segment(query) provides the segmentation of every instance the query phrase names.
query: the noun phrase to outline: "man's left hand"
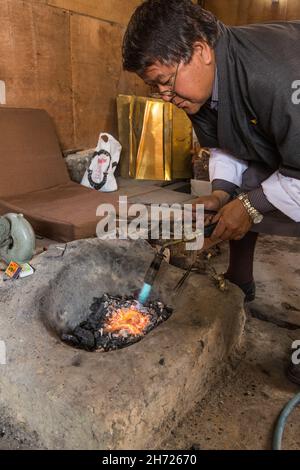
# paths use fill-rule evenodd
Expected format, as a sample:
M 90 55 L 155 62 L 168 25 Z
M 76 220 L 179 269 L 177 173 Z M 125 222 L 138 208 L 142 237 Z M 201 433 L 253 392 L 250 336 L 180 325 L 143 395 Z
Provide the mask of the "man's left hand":
M 214 218 L 212 222 L 219 222 L 211 237 L 212 241 L 219 239 L 224 240 L 239 240 L 243 238 L 247 232 L 251 229 L 253 222 L 247 211 L 240 200 L 236 199 L 222 207 Z

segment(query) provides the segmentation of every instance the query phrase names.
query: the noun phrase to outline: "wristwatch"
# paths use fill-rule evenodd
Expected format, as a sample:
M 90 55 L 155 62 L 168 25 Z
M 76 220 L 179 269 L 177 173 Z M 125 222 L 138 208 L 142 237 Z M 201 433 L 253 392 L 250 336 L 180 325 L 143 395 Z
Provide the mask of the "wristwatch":
M 240 193 L 237 198 L 239 199 L 248 213 L 254 224 L 256 224 L 261 223 L 263 219 L 263 215 L 256 209 L 252 206 L 248 196 L 246 193 Z

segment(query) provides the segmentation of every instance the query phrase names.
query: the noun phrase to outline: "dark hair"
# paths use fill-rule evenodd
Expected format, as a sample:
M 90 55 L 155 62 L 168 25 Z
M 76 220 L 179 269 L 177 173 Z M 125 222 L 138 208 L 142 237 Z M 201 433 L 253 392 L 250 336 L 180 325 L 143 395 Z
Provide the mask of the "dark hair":
M 193 44 L 200 39 L 206 41 L 211 47 L 215 46 L 219 36 L 218 20 L 212 13 L 193 3 L 189 0 L 147 0 L 135 10 L 127 28 L 123 41 L 123 66 L 125 70 L 142 74 L 145 69 L 157 61 L 170 64 L 182 61 L 188 63 L 191 59 L 193 52 Z

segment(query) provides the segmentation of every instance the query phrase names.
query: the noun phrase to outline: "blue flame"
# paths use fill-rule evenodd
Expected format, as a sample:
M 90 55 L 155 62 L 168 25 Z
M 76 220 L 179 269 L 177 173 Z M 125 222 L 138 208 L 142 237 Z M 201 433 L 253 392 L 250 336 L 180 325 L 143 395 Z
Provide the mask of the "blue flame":
M 144 283 L 144 284 L 140 292 L 138 300 L 141 304 L 145 304 L 150 294 L 152 287 L 150 284 Z

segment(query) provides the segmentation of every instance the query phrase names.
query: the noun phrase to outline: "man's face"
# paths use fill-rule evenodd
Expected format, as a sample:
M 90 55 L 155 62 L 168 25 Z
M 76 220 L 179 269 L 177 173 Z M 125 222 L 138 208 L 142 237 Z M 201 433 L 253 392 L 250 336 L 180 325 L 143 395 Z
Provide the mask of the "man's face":
M 152 65 L 148 67 L 142 77 L 146 84 L 157 87 L 157 91 L 162 93 L 161 98 L 166 101 L 171 102 L 179 108 L 183 109 L 188 114 L 196 114 L 199 110 L 212 95 L 213 86 L 215 74 L 215 57 L 214 50 L 209 47 L 206 43 L 199 42 L 194 45 L 194 52 L 190 63 L 186 64 L 182 62 L 178 64 L 170 65 L 163 64 L 157 61 Z M 168 96 L 173 91 L 174 95 Z M 168 92 L 165 96 L 162 92 Z

